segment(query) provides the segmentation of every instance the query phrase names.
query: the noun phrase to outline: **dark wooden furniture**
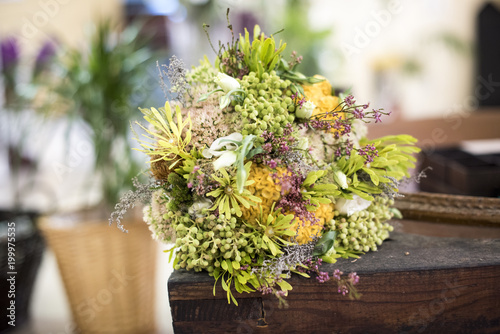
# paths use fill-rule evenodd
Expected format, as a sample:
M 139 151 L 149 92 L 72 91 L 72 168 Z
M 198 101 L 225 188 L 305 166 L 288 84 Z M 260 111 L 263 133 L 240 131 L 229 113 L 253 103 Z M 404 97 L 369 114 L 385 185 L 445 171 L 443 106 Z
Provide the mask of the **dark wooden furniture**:
M 361 277 L 358 289 L 362 296 L 360 300 L 351 300 L 338 294 L 333 284 L 326 283 L 320 284 L 314 279 L 306 279 L 296 275 L 289 279 L 294 288 L 287 298 L 290 307 L 280 309 L 275 298 L 257 293 L 237 295 L 239 306 L 229 305 L 223 290 L 218 287 L 214 298 L 212 290 L 214 280 L 205 273 L 195 273 L 182 270 L 173 272 L 168 282 L 170 304 L 175 333 L 433 333 L 499 333 L 500 327 L 500 239 L 441 238 L 394 232 L 378 251 L 369 253 L 354 261 L 340 261 L 336 264 L 323 267 L 331 271 L 338 267 L 346 273 L 356 271 Z

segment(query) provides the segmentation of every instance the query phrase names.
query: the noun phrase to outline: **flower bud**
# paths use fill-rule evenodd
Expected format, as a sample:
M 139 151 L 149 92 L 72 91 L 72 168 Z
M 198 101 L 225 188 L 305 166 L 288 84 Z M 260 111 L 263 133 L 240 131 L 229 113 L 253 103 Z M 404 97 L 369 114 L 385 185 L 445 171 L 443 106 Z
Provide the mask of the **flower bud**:
M 337 184 L 343 189 L 347 189 L 348 187 L 347 176 L 340 170 L 336 170 L 334 173 L 334 179 Z
M 295 113 L 298 118 L 300 118 L 309 119 L 312 115 L 313 111 L 315 108 L 316 107 L 314 103 L 310 101 L 306 101 L 302 106 L 297 109 Z
M 223 73 L 218 73 L 217 77 L 213 81 L 220 86 L 225 93 L 227 93 L 232 90 L 241 88 L 240 87 L 240 83 L 235 79 Z

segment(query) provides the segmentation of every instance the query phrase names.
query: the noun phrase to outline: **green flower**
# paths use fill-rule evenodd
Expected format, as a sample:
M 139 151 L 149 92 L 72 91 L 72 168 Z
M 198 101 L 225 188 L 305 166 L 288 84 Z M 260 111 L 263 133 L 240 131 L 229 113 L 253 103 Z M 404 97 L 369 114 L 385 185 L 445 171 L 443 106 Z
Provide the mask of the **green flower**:
M 294 214 L 284 215 L 281 212 L 281 208 L 275 211 L 273 205 L 270 212 L 267 217 L 263 217 L 261 209 L 261 218 L 256 221 L 258 225 L 245 224 L 254 230 L 254 232 L 243 235 L 253 241 L 257 247 L 265 250 L 269 250 L 273 256 L 275 256 L 282 253 L 281 248 L 284 245 L 292 245 L 289 241 L 284 240 L 295 236 L 296 232 L 290 228 L 292 220 L 294 219 Z
M 225 168 L 221 168 L 220 171 L 223 177 L 218 177 L 212 174 L 212 178 L 219 183 L 219 187 L 215 190 L 208 193 L 207 195 L 216 198 L 215 203 L 211 210 L 219 209 L 219 213 L 225 215 L 228 220 L 231 216 L 232 212 L 241 218 L 242 212 L 240 208 L 240 204 L 247 208 L 261 202 L 260 198 L 252 195 L 246 188 L 240 193 L 238 191 L 235 177 L 230 177 Z M 248 176 L 250 170 L 251 162 L 249 162 L 243 166 Z M 244 187 L 252 184 L 256 181 L 249 180 L 244 183 Z

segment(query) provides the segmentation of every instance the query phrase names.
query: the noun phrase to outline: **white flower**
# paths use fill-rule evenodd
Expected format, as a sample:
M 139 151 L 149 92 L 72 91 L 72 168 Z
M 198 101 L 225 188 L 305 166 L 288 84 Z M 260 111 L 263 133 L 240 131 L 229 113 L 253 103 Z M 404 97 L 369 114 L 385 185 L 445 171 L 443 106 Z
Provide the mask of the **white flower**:
M 343 189 L 347 189 L 348 187 L 347 178 L 345 174 L 342 171 L 338 170 L 334 172 L 334 178 L 337 184 Z
M 371 201 L 363 199 L 357 195 L 354 195 L 352 200 L 348 200 L 343 198 L 337 199 L 335 205 L 335 209 L 339 211 L 340 214 L 344 214 L 350 216 L 355 213 L 363 210 L 367 208 L 371 205 Z
M 307 119 L 311 117 L 314 109 L 316 107 L 314 103 L 310 101 L 306 101 L 303 105 L 296 110 L 296 116 L 299 118 L 307 118 Z
M 298 144 L 297 148 L 301 150 L 308 150 L 309 148 L 309 141 L 307 137 L 301 137 L 298 142 Z
M 238 133 L 232 133 L 230 135 L 216 139 L 208 149 L 206 148 L 202 153 L 205 158 L 211 158 L 215 156 L 219 157 L 214 163 L 214 169 L 217 170 L 223 167 L 227 167 L 233 165 L 237 158 L 237 154 L 234 152 L 239 146 L 234 142 L 241 142 L 243 138 L 242 134 Z
M 237 154 L 233 151 L 225 151 L 219 158 L 213 162 L 214 169 L 217 170 L 224 167 L 228 167 L 232 165 L 236 162 L 237 156 Z
M 203 209 L 208 209 L 212 206 L 212 202 L 209 199 L 205 198 L 196 202 L 188 209 L 188 213 L 192 216 L 199 218 L 204 217 L 203 212 L 202 214 Z
M 240 83 L 235 79 L 223 73 L 218 73 L 217 77 L 213 81 L 220 86 L 223 90 L 226 94 L 227 93 L 232 90 L 241 88 L 240 87 Z

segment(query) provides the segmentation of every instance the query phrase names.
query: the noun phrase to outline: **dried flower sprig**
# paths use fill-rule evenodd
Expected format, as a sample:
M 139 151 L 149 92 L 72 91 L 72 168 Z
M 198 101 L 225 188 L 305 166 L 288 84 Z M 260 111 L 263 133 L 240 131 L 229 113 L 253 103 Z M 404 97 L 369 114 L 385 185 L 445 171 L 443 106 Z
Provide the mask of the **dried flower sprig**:
M 159 73 L 160 81 L 160 86 L 164 93 L 166 99 L 172 101 L 177 101 L 184 106 L 186 105 L 186 96 L 189 92 L 190 87 L 186 76 L 187 70 L 185 69 L 183 61 L 179 59 L 175 55 L 170 58 L 168 66 L 164 64 L 160 66 L 157 61 L 157 68 Z M 166 81 L 168 80 L 169 84 Z
M 143 203 L 149 202 L 154 191 L 158 189 L 161 185 L 155 180 L 151 180 L 147 183 L 144 184 L 139 182 L 138 178 L 134 178 L 132 181 L 135 188 L 135 190 L 130 190 L 124 193 L 121 197 L 119 203 L 116 204 L 114 210 L 111 215 L 109 219 L 109 223 L 110 225 L 116 222 L 117 226 L 120 230 L 124 232 L 128 232 L 122 223 L 122 220 L 129 209 L 133 208 L 138 202 Z

